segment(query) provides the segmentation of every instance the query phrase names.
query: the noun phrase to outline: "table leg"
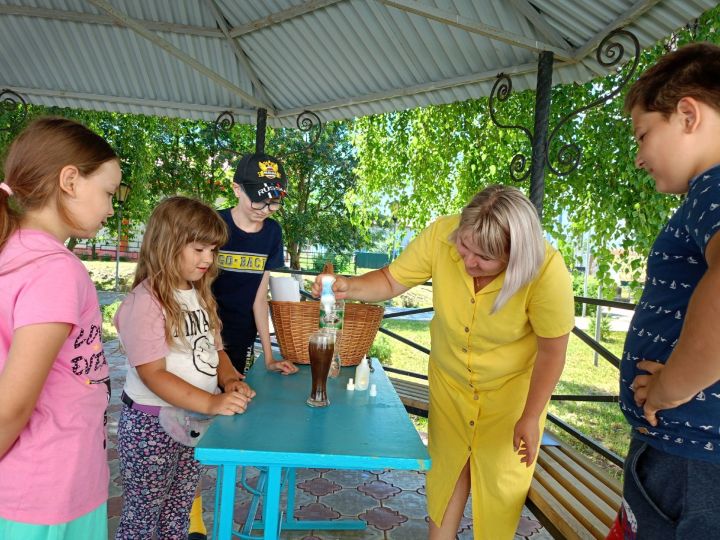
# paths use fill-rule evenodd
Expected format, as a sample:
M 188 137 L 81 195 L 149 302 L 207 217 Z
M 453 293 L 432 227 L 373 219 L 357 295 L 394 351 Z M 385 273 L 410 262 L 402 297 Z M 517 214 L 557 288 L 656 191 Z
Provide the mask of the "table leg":
M 231 540 L 232 534 L 234 507 L 236 472 L 236 464 L 220 464 L 218 474 L 220 493 L 220 502 L 219 515 L 216 513 L 218 524 L 218 540 Z
M 282 467 L 273 465 L 268 466 L 266 485 L 266 492 L 264 504 L 264 540 L 276 540 L 279 536 L 279 524 L 280 506 L 279 508 L 281 485 Z
M 296 468 L 289 468 L 287 472 L 287 499 L 285 519 L 283 520 L 282 525 L 284 530 L 364 530 L 367 526 L 367 522 L 360 520 L 297 520 L 294 514 L 296 482 Z

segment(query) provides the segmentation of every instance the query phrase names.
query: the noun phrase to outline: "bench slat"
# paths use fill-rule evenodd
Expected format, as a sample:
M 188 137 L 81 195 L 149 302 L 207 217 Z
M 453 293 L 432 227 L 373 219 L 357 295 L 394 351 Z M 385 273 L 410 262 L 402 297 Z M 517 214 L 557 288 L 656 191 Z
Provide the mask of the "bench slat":
M 575 476 L 572 470 L 568 470 L 548 453 L 542 451 L 538 459 L 538 464 L 582 504 L 582 506 L 603 522 L 609 529 L 614 521 L 617 511 L 617 506 L 612 506 L 596 494 L 597 483 L 592 475 L 584 476 Z M 603 483 L 599 485 L 605 487 Z
M 429 404 L 429 392 L 427 384 L 417 383 L 417 382 L 396 378 L 390 378 L 391 382 L 395 388 L 402 402 L 405 406 L 428 412 Z
M 595 494 L 605 501 L 608 505 L 616 510 L 619 508 L 622 497 L 622 489 L 621 485 L 608 475 L 602 476 L 602 471 L 598 469 L 592 463 L 581 464 L 575 459 L 573 459 L 573 452 L 566 451 L 565 447 L 545 447 L 543 450 L 557 462 L 564 469 L 570 472 L 575 477 L 582 480 L 583 484 L 591 488 Z
M 599 540 L 603 540 L 609 531 L 609 527 L 600 520 L 563 486 L 554 478 L 539 464 L 537 463 L 534 476 L 538 481 L 547 491 L 551 497 L 550 501 L 555 502 L 557 507 L 561 507 L 571 512 L 576 519 L 583 525 L 585 531 L 591 535 L 590 538 L 595 538 Z M 537 505 L 538 501 L 532 501 Z M 582 532 L 578 530 L 578 535 Z M 585 538 L 583 535 L 579 538 Z
M 602 483 L 622 497 L 622 487 L 619 481 L 604 473 L 594 465 L 586 458 L 577 452 L 566 446 L 559 447 L 562 451 L 562 452 L 576 463 L 585 469 Z
M 528 496 L 529 501 L 536 507 L 539 514 L 553 527 L 567 540 L 595 540 L 595 537 L 588 532 L 583 524 L 578 521 L 573 514 L 556 501 L 547 489 L 534 477 L 532 481 Z

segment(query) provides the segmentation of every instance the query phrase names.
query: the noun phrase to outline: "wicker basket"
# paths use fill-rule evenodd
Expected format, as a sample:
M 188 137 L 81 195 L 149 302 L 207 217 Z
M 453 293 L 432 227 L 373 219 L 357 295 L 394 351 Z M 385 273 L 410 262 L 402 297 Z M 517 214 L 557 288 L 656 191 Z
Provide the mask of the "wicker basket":
M 301 364 L 309 364 L 308 346 L 310 334 L 319 328 L 320 303 L 311 301 L 294 302 L 270 301 L 271 316 L 277 338 L 283 358 Z M 345 303 L 345 309 L 342 336 L 340 344 L 340 356 L 343 366 L 357 365 L 370 349 L 383 317 L 384 307 L 376 305 L 355 303 Z

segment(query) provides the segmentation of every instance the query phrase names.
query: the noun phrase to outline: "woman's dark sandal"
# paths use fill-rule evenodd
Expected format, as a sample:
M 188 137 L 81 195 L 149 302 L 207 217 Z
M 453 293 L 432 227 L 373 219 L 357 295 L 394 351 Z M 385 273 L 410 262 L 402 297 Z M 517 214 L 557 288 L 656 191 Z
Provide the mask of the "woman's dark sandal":
M 188 540 L 207 540 L 207 535 L 199 532 L 193 532 L 188 534 Z

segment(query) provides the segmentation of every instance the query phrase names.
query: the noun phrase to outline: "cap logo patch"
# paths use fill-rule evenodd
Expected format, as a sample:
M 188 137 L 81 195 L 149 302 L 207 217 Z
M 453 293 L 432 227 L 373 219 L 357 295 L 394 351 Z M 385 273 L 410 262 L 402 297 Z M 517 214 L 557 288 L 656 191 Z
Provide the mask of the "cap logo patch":
M 269 180 L 273 180 L 276 178 L 281 178 L 278 164 L 271 161 L 263 161 L 259 162 L 259 166 L 258 177 L 265 178 Z

